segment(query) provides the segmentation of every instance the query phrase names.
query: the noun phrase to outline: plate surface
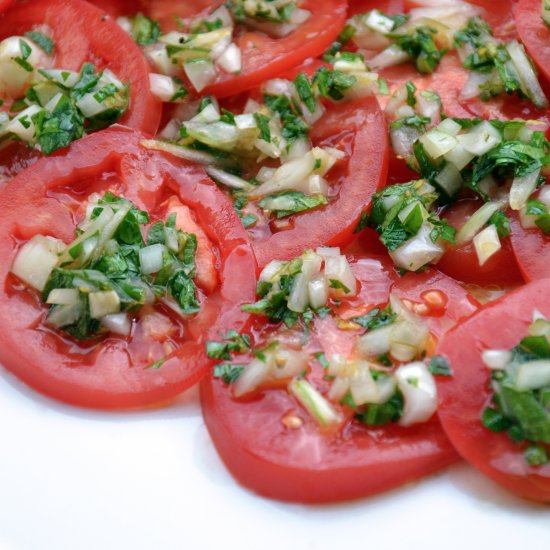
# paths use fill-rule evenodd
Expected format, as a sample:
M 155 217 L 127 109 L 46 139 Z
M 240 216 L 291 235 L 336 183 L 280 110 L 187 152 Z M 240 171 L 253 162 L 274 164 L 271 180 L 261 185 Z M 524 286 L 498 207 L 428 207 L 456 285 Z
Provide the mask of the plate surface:
M 550 546 L 550 507 L 533 505 L 514 498 L 464 464 L 457 464 L 444 473 L 378 497 L 339 505 L 311 507 L 285 504 L 260 498 L 237 485 L 219 460 L 202 420 L 196 390 L 184 395 L 167 408 L 125 413 L 102 413 L 69 407 L 40 396 L 1 369 L 0 382 L 0 550 L 48 549 L 63 550 L 187 549 L 304 550 L 342 548 L 342 543 L 363 549 L 401 550 L 405 547 L 426 550 L 464 550 L 468 548 L 525 548 L 532 544 L 544 549 Z

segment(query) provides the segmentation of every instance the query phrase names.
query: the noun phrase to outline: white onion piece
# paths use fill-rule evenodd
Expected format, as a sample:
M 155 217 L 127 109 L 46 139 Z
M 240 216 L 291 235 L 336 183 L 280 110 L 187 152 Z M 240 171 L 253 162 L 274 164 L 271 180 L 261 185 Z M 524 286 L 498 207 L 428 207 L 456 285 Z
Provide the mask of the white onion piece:
M 265 94 L 272 95 L 278 95 L 282 94 L 288 96 L 292 96 L 294 92 L 294 86 L 289 80 L 283 79 L 278 78 L 269 80 L 265 84 L 263 90 Z
M 272 378 L 279 380 L 300 375 L 308 366 L 309 356 L 306 352 L 287 349 L 278 349 L 273 352 L 273 362 L 270 374 Z
M 421 362 L 417 362 L 406 365 L 403 365 L 398 368 L 395 373 L 397 384 L 404 398 L 404 405 L 402 415 L 398 423 L 402 426 L 406 426 L 427 421 L 437 411 L 437 392 L 435 382 L 431 374 L 425 364 Z
M 390 136 L 392 147 L 396 155 L 401 158 L 407 158 L 413 154 L 413 147 L 416 141 L 422 136 L 422 132 L 417 128 L 404 125 L 399 128 L 393 129 L 390 130 Z
M 368 331 L 368 332 L 358 338 L 356 345 L 358 353 L 362 356 L 367 357 L 377 357 L 390 351 L 390 336 L 392 328 L 391 324 L 383 327 Z
M 196 115 L 189 119 L 189 122 L 207 124 L 216 122 L 220 120 L 221 114 L 219 106 L 217 100 L 211 96 L 211 102 L 207 105 L 199 112 Z
M 220 20 L 222 24 L 222 27 L 233 27 L 233 20 L 232 16 L 230 12 L 226 6 L 222 4 L 209 15 L 206 19 L 207 21 L 214 22 Z
M 522 90 L 538 108 L 544 108 L 548 106 L 548 101 L 541 87 L 536 74 L 530 61 L 525 52 L 524 46 L 513 40 L 505 46 L 511 58 L 522 86 Z
M 195 61 L 186 62 L 183 67 L 186 75 L 197 92 L 201 92 L 205 88 L 215 79 L 217 73 L 214 65 L 211 61 L 204 59 L 200 59 Z
M 262 282 L 272 282 L 273 280 L 281 269 L 286 263 L 286 262 L 279 260 L 272 260 L 265 266 L 260 274 L 259 281 Z
M 488 260 L 502 248 L 498 233 L 495 225 L 491 224 L 479 233 L 472 239 L 480 267 L 484 265 Z
M 341 255 L 341 251 L 339 247 L 318 247 L 316 250 L 316 254 L 320 256 L 325 259 L 338 257 Z
M 374 9 L 368 13 L 367 17 L 363 19 L 364 24 L 371 29 L 382 34 L 388 34 L 393 30 L 395 23 L 392 19 L 386 16 L 378 10 Z
M 93 319 L 100 319 L 105 316 L 111 314 L 120 312 L 120 299 L 117 293 L 112 290 L 104 291 L 90 292 L 88 296 L 89 301 L 90 317 Z
M 340 282 L 348 290 L 330 288 L 330 292 L 338 296 L 344 295 L 347 297 L 355 296 L 357 292 L 357 282 L 350 265 L 346 257 L 342 255 L 337 257 L 329 257 L 325 258 L 325 262 L 324 273 L 325 277 L 329 283 L 329 288 L 332 280 Z
M 459 193 L 463 186 L 463 180 L 460 172 L 452 162 L 448 162 L 440 173 L 436 176 L 435 180 L 442 189 L 446 192 L 449 197 L 453 197 Z
M 73 288 L 58 288 L 52 290 L 49 294 L 46 301 L 47 304 L 66 305 L 72 305 L 78 303 L 80 299 L 80 295 L 78 290 Z
M 157 140 L 148 140 L 146 139 L 139 142 L 144 148 L 148 149 L 164 151 L 180 158 L 203 165 L 216 164 L 216 159 L 211 154 L 201 151 L 197 151 L 181 146 Z
M 24 90 L 25 86 L 31 82 L 35 73 L 34 68 L 39 67 L 46 67 L 51 63 L 43 50 L 36 44 L 27 38 L 19 36 L 12 36 L 5 39 L 0 42 L 0 96 L 14 98 L 20 96 Z M 24 43 L 32 50 L 26 61 L 34 70 L 28 71 L 15 61 L 16 58 L 22 58 L 23 54 L 20 47 L 20 42 Z
M 132 34 L 132 24 L 129 18 L 121 16 L 121 17 L 116 18 L 115 22 L 128 34 Z
M 166 246 L 162 244 L 158 243 L 143 248 L 139 250 L 140 269 L 143 274 L 148 274 L 155 273 L 161 270 L 163 266 L 163 256 L 166 251 Z
M 536 390 L 550 385 L 550 360 L 533 360 L 519 365 L 515 385 L 520 390 Z
M 335 410 L 327 399 L 307 381 L 303 379 L 294 379 L 289 384 L 288 388 L 290 392 L 318 423 L 323 427 L 327 427 L 340 424 L 343 420 L 342 416 Z
M 449 135 L 454 136 L 458 135 L 462 129 L 461 125 L 459 124 L 451 118 L 447 118 L 437 125 L 437 129 Z
M 167 53 L 165 45 L 158 43 L 147 47 L 143 50 L 146 57 L 160 73 L 171 76 L 176 76 L 179 71 L 179 67 L 177 64 L 173 64 Z
M 374 69 L 383 69 L 391 66 L 398 65 L 407 61 L 409 57 L 407 53 L 396 45 L 392 44 L 386 48 L 380 53 L 369 61 L 369 66 Z
M 507 364 L 511 362 L 512 358 L 512 353 L 508 350 L 497 350 L 490 349 L 482 351 L 481 355 L 483 363 L 490 369 L 501 370 L 505 368 Z
M 426 133 L 420 140 L 426 152 L 432 159 L 436 160 L 450 151 L 457 145 L 457 139 L 445 132 L 440 131 L 436 128 L 433 128 Z
M 149 73 L 149 79 L 150 89 L 151 93 L 164 102 L 169 102 L 176 93 L 177 89 L 173 79 L 169 76 L 153 73 Z
M 511 208 L 516 211 L 525 206 L 529 198 L 536 188 L 541 171 L 540 168 L 532 172 L 523 176 L 516 176 L 513 181 L 510 190 L 509 203 Z
M 487 202 L 474 213 L 464 224 L 457 233 L 456 240 L 457 245 L 461 245 L 472 240 L 477 233 L 481 230 L 495 212 L 506 206 L 507 198 L 497 201 Z
M 444 155 L 445 160 L 453 164 L 458 170 L 462 170 L 464 168 L 474 159 L 475 155 L 466 150 L 462 145 L 458 144 Z
M 255 187 L 247 181 L 239 177 L 224 171 L 213 166 L 206 166 L 205 170 L 207 174 L 217 181 L 233 189 L 242 189 L 247 190 Z
M 327 394 L 328 399 L 333 402 L 338 403 L 344 398 L 350 387 L 350 382 L 349 378 L 336 377 L 331 385 Z
M 27 284 L 38 291 L 42 291 L 59 259 L 58 254 L 64 246 L 63 242 L 57 239 L 40 235 L 35 235 L 20 248 L 14 261 L 10 271 Z
M 235 397 L 240 397 L 256 389 L 269 379 L 270 373 L 270 366 L 258 359 L 253 359 L 243 370 L 238 378 L 232 386 Z
M 328 195 L 329 187 L 328 181 L 320 175 L 314 174 L 308 177 L 308 179 L 304 187 L 304 192 L 309 195 L 320 194 L 324 195 Z
M 240 72 L 242 68 L 242 56 L 241 51 L 238 46 L 234 43 L 230 43 L 220 56 L 217 56 L 216 63 L 221 69 L 227 73 L 235 74 Z
M 94 98 L 95 93 L 88 93 L 80 97 L 76 102 L 76 104 L 79 109 L 86 118 L 91 118 L 104 111 L 108 108 L 106 105 L 96 100 L 95 96 Z
M 484 121 L 466 133 L 460 134 L 457 138 L 460 144 L 469 152 L 477 156 L 482 156 L 502 142 L 502 137 L 501 132 L 488 121 Z
M 11 133 L 17 136 L 22 140 L 30 144 L 34 139 L 36 135 L 36 127 L 31 117 L 44 110 L 42 107 L 33 104 L 19 113 L 9 122 L 7 124 L 5 128 L 6 132 Z M 25 124 L 20 121 L 24 120 Z
M 328 285 L 326 280 L 323 276 L 319 275 L 309 281 L 308 286 L 308 290 L 309 304 L 313 309 L 317 309 L 325 306 L 328 301 L 329 291 Z
M 432 242 L 430 235 L 433 228 L 430 223 L 424 223 L 416 235 L 407 241 L 395 250 L 389 253 L 396 266 L 411 271 L 415 271 L 428 264 L 437 262 L 441 258 L 444 253 L 444 248 L 437 243 Z
M 481 91 L 481 87 L 495 77 L 494 72 L 488 73 L 470 72 L 468 78 L 461 91 L 459 97 L 460 100 L 467 100 L 478 97 Z
M 75 323 L 80 317 L 82 313 L 82 304 L 78 303 L 77 304 L 57 306 L 49 311 L 46 320 L 47 324 L 55 328 L 60 328 Z
M 69 71 L 61 69 L 43 69 L 36 77 L 37 80 L 47 80 L 44 75 L 48 75 L 48 78 L 59 83 L 64 86 L 73 87 L 80 78 L 80 74 L 75 71 Z
M 292 286 L 287 303 L 287 306 L 289 310 L 300 313 L 305 311 L 309 302 L 308 279 L 303 273 L 299 273 L 294 278 Z
M 101 324 L 108 330 L 113 333 L 128 336 L 131 331 L 131 322 L 127 314 L 123 313 L 113 313 L 105 316 L 101 318 Z
M 424 350 L 429 334 L 429 329 L 424 322 L 417 318 L 413 320 L 404 319 L 392 324 L 390 334 L 390 354 L 397 360 L 403 362 L 407 362 L 412 360 L 416 357 Z
M 356 361 L 352 366 L 352 375 L 349 377 L 350 381 L 350 391 L 355 404 L 358 405 L 362 405 L 368 403 L 377 403 L 379 399 L 377 386 L 368 367 L 368 363 L 361 361 Z

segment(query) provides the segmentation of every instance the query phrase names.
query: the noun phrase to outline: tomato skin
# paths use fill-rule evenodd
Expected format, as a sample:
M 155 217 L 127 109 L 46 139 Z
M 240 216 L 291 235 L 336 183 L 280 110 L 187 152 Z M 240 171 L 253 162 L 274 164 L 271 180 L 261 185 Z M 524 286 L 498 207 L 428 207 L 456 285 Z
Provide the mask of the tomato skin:
M 550 464 L 539 467 L 528 466 L 523 455 L 524 446 L 516 444 L 505 434 L 492 432 L 482 426 L 480 417 L 491 396 L 489 387 L 490 371 L 481 361 L 481 350 L 486 349 L 510 349 L 518 344 L 520 339 L 525 336 L 535 308 L 550 317 L 550 279 L 542 279 L 522 287 L 485 307 L 447 333 L 440 342 L 437 352 L 449 359 L 454 377 L 437 379 L 440 398 L 439 415 L 444 428 L 459 453 L 470 463 L 493 480 L 522 497 L 543 502 L 550 502 Z
M 521 40 L 525 46 L 528 52 L 548 82 L 550 79 L 550 31 L 541 18 L 541 3 L 537 0 L 520 0 L 516 2 L 513 10 L 517 31 Z
M 502 249 L 488 260 L 483 266 L 479 266 L 479 262 L 472 241 L 459 247 L 449 247 L 437 265 L 438 269 L 450 276 L 461 281 L 468 283 L 486 285 L 497 285 L 510 286 L 522 283 L 523 279 L 513 253 L 510 238 L 501 238 Z M 483 203 L 479 198 L 466 198 L 455 203 L 442 215 L 448 222 L 459 230 L 466 221 Z
M 327 140 L 342 137 L 342 141 L 352 139 L 352 153 L 345 167 L 338 198 L 329 202 L 328 206 L 293 216 L 292 228 L 253 240 L 253 246 L 260 268 L 273 259 L 287 260 L 300 255 L 306 249 L 323 245 L 334 246 L 344 246 L 354 239 L 354 232 L 362 213 L 369 209 L 373 193 L 385 183 L 388 167 L 388 148 L 386 122 L 374 96 L 351 102 L 343 102 L 330 105 L 325 116 L 311 129 L 310 136 L 315 145 Z M 327 177 L 331 182 L 331 173 Z
M 149 67 L 139 48 L 123 30 L 109 17 L 105 17 L 103 11 L 81 0 L 30 0 L 17 3 L 6 15 L 0 18 L 0 40 L 15 34 L 22 34 L 41 24 L 46 24 L 51 28 L 55 47 L 55 65 L 60 68 L 79 71 L 83 62 L 90 61 L 102 68 L 108 67 L 124 82 L 130 82 L 130 107 L 118 122 L 154 136 L 160 123 L 161 111 L 161 102 L 150 92 L 149 81 Z
M 314 503 L 331 502 L 363 497 L 393 488 L 433 472 L 453 462 L 456 458 L 454 450 L 445 439 L 436 417 L 424 424 L 406 428 L 391 424 L 367 430 L 356 423 L 349 423 L 339 435 L 322 436 L 307 413 L 300 414 L 305 423 L 298 429 L 286 429 L 280 419 L 290 412 L 301 412 L 300 408 L 285 390 L 268 390 L 250 399 L 235 401 L 231 396 L 231 390 L 218 379 L 204 379 L 200 386 L 202 407 L 205 421 L 215 445 L 227 467 L 241 484 L 266 497 L 295 502 Z M 352 267 L 361 284 L 361 293 L 349 306 L 362 308 L 387 302 L 390 289 L 396 290 L 401 297 L 417 301 L 425 290 L 440 289 L 448 296 L 446 314 L 439 317 L 430 317 L 428 321 L 434 334 L 439 335 L 455 322 L 477 310 L 477 303 L 455 282 L 434 270 L 419 274 L 409 274 L 401 279 L 386 258 L 359 258 L 351 258 Z M 322 370 L 313 375 L 320 379 L 323 374 Z
M 239 329 L 247 318 L 239 306 L 254 298 L 256 265 L 246 234 L 230 203 L 200 168 L 167 157 L 160 153 L 147 151 L 139 146 L 140 134 L 122 127 L 113 127 L 74 142 L 66 153 L 42 159 L 15 178 L 0 193 L 0 202 L 6 210 L 0 222 L 0 279 L 3 283 L 0 289 L 0 361 L 11 371 L 35 389 L 59 400 L 81 406 L 101 408 L 123 408 L 149 405 L 172 398 L 195 383 L 208 372 L 211 361 L 206 357 L 205 340 L 220 330 Z M 112 181 L 116 186 L 114 190 L 150 212 L 159 208 L 167 193 L 178 196 L 182 203 L 190 207 L 218 253 L 218 269 L 222 286 L 216 292 L 205 297 L 200 312 L 183 325 L 185 333 L 176 339 L 178 347 L 158 370 L 148 370 L 144 368 L 167 353 L 162 351 L 151 361 L 143 362 L 137 322 L 130 340 L 110 335 L 94 345 L 88 344 L 77 345 L 73 340 L 65 339 L 41 325 L 45 310 L 36 292 L 24 288 L 9 272 L 19 243 L 39 233 L 55 236 L 69 242 L 74 236 L 74 214 L 66 198 L 68 190 L 83 199 L 91 192 L 110 189 Z
M 511 217 L 511 226 L 512 230 L 511 241 L 514 254 L 522 274 L 526 281 L 536 280 L 550 276 L 550 267 L 549 263 L 550 257 L 549 241 L 550 237 L 543 234 L 541 230 L 537 228 L 527 229 L 523 228 L 516 213 L 513 213 Z
M 0 0 L 0 13 L 7 10 L 11 5 L 14 1 L 15 0 Z

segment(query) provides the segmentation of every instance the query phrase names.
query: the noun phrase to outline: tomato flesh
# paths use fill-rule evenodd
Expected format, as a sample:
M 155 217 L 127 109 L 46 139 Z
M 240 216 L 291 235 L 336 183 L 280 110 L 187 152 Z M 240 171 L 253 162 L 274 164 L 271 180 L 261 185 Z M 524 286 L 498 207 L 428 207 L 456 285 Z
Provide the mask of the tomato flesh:
M 206 356 L 205 339 L 220 330 L 237 329 L 248 319 L 239 306 L 254 297 L 256 265 L 246 234 L 230 203 L 201 169 L 155 152 L 146 151 L 139 146 L 140 134 L 123 128 L 111 128 L 74 142 L 66 154 L 42 159 L 10 182 L 0 194 L 0 200 L 7 210 L 0 223 L 1 245 L 0 277 L 3 282 L 0 292 L 0 360 L 10 370 L 32 387 L 57 399 L 82 406 L 105 408 L 122 408 L 148 405 L 172 398 L 195 383 L 207 373 L 211 363 Z M 220 283 L 211 294 L 207 289 L 200 293 L 201 311 L 187 320 L 175 319 L 167 309 L 158 311 L 174 323 L 166 338 L 142 327 L 138 320 L 129 338 L 111 335 L 89 342 L 79 343 L 48 328 L 43 322 L 46 309 L 40 302 L 37 292 L 27 289 L 9 272 L 19 244 L 38 234 L 47 234 L 69 242 L 73 239 L 77 213 L 76 206 L 93 192 L 103 192 L 108 190 L 125 197 L 157 219 L 166 216 L 165 200 L 174 196 L 193 212 L 215 254 Z M 167 356 L 160 369 L 148 369 L 149 364 Z M 167 349 L 159 344 L 159 340 L 171 346 Z
M 284 389 L 272 389 L 264 391 L 251 398 L 236 400 L 231 396 L 231 389 L 218 379 L 205 379 L 201 384 L 201 400 L 205 421 L 219 453 L 231 472 L 241 484 L 267 497 L 290 501 L 315 503 L 336 501 L 362 497 L 384 491 L 436 471 L 455 460 L 455 452 L 444 437 L 436 416 L 426 423 L 406 428 L 393 424 L 368 429 L 352 420 L 337 434 L 321 434 L 317 426 Z M 376 305 L 387 303 L 391 289 L 403 298 L 420 303 L 427 290 L 436 290 L 445 295 L 447 302 L 444 309 L 425 317 L 434 335 L 439 336 L 453 324 L 477 309 L 477 305 L 467 292 L 450 279 L 433 270 L 400 278 L 388 261 L 382 258 L 351 258 L 352 268 L 361 285 L 360 296 L 341 305 L 350 315 L 353 311 L 367 311 Z M 338 330 L 332 318 L 315 319 L 311 330 L 312 340 L 318 339 L 320 347 L 326 354 L 349 351 L 352 341 L 342 330 Z M 299 416 L 302 423 L 297 429 L 287 428 L 283 421 L 290 416 Z M 311 376 L 322 389 L 323 368 L 312 366 Z
M 534 308 L 550 318 L 550 303 L 547 298 L 550 288 L 550 279 L 544 279 L 529 284 L 488 305 L 477 313 L 457 326 L 443 337 L 437 351 L 449 360 L 453 373 L 452 377 L 438 380 L 438 390 L 440 397 L 439 415 L 444 428 L 458 452 L 475 467 L 501 485 L 523 497 L 544 502 L 550 502 L 550 464 L 538 467 L 528 466 L 523 454 L 525 446 L 514 443 L 506 434 L 491 432 L 481 424 L 482 410 L 488 405 L 492 393 L 489 387 L 490 371 L 482 362 L 481 351 L 485 349 L 512 349 L 526 334 L 527 328 L 532 321 Z

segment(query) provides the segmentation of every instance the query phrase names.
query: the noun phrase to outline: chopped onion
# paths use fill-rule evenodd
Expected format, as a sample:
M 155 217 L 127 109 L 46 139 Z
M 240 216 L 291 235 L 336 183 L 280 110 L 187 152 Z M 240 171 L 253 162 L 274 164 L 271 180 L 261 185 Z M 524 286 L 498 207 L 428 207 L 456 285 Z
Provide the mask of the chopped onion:
M 286 262 L 279 260 L 272 260 L 265 266 L 260 274 L 259 281 L 262 282 L 272 282 Z
M 320 256 L 325 259 L 330 258 L 338 257 L 341 255 L 341 251 L 339 247 L 318 247 L 316 250 L 316 254 Z
M 184 122 L 184 124 L 189 136 L 205 144 L 223 151 L 230 151 L 234 149 L 238 139 L 238 131 L 236 127 L 225 122 L 220 121 L 207 124 L 191 121 Z
M 358 338 L 356 345 L 357 349 L 361 356 L 368 357 L 377 357 L 390 351 L 390 336 L 392 328 L 391 324 L 383 327 L 368 331 L 368 332 Z
M 386 48 L 380 53 L 369 61 L 369 66 L 374 69 L 383 69 L 391 66 L 398 65 L 405 62 L 409 59 L 409 55 L 397 45 L 393 44 Z
M 129 18 L 121 16 L 121 17 L 116 18 L 115 22 L 128 34 L 132 34 L 132 24 Z
M 546 108 L 548 105 L 548 101 L 541 87 L 530 60 L 525 52 L 524 46 L 513 40 L 505 46 L 511 58 L 517 73 L 518 78 L 522 86 L 522 90 L 538 108 Z
M 59 259 L 58 254 L 65 245 L 60 240 L 40 235 L 35 235 L 20 248 L 14 261 L 10 271 L 27 284 L 38 291 L 42 291 Z
M 523 176 L 516 176 L 513 181 L 510 190 L 509 204 L 512 209 L 517 211 L 525 206 L 529 198 L 536 188 L 539 180 L 541 170 L 540 168 L 532 172 Z
M 302 351 L 299 351 L 287 349 L 276 349 L 273 353 L 273 365 L 270 374 L 274 379 L 279 380 L 287 378 L 291 378 L 300 374 L 307 368 L 309 359 L 308 354 Z
M 209 176 L 210 176 L 215 180 L 224 185 L 233 189 L 241 189 L 248 190 L 254 187 L 251 183 L 239 177 L 217 168 L 213 166 L 206 166 L 205 170 Z
M 294 278 L 292 286 L 287 303 L 287 306 L 289 310 L 297 312 L 304 312 L 308 305 L 309 301 L 308 283 L 309 283 L 308 279 L 303 273 L 299 273 Z
M 377 386 L 368 367 L 368 363 L 364 361 L 356 361 L 352 366 L 352 376 L 350 376 L 350 390 L 353 400 L 356 405 L 362 405 L 368 403 L 377 403 L 379 398 Z
M 164 102 L 169 102 L 173 98 L 177 91 L 177 89 L 173 79 L 169 76 L 154 73 L 150 73 L 149 76 L 150 89 L 151 93 Z
M 61 328 L 75 323 L 82 316 L 82 306 L 81 302 L 76 304 L 55 306 L 49 311 L 46 320 L 47 324 L 55 328 Z
M 441 258 L 444 253 L 444 248 L 436 242 L 433 242 L 430 235 L 433 228 L 430 223 L 424 223 L 416 235 L 407 241 L 395 250 L 389 253 L 396 266 L 411 271 L 415 271 L 428 264 L 437 262 Z
M 404 125 L 400 127 L 390 130 L 390 136 L 392 147 L 396 155 L 401 158 L 407 158 L 413 154 L 413 147 L 415 143 L 422 135 L 421 130 L 410 126 Z
M 457 245 L 463 244 L 472 240 L 474 237 L 483 227 L 489 220 L 493 214 L 505 206 L 507 201 L 507 198 L 497 201 L 487 202 L 474 213 L 459 230 L 456 236 Z
M 464 183 L 460 172 L 456 166 L 452 162 L 448 162 L 440 173 L 435 178 L 436 183 L 444 190 L 447 195 L 451 198 L 458 194 L 461 190 Z
M 369 12 L 367 16 L 363 20 L 364 24 L 371 29 L 382 34 L 386 34 L 390 33 L 393 29 L 395 25 L 395 21 L 378 10 L 374 9 Z
M 193 162 L 205 165 L 214 164 L 216 163 L 216 159 L 210 154 L 202 151 L 198 151 L 181 146 L 157 140 L 149 140 L 145 139 L 140 141 L 140 143 L 144 148 L 148 149 L 164 151 L 180 158 Z
M 155 273 L 161 270 L 163 266 L 163 256 L 166 251 L 166 246 L 162 244 L 158 243 L 143 248 L 139 250 L 140 269 L 143 274 L 148 274 Z
M 147 47 L 144 51 L 145 56 L 149 59 L 154 66 L 160 73 L 171 76 L 176 76 L 179 71 L 178 65 L 173 63 L 167 53 L 165 45 L 158 43 Z
M 458 144 L 444 155 L 445 160 L 453 164 L 459 171 L 466 167 L 470 162 L 474 159 L 475 155 L 466 150 L 462 145 Z
M 433 128 L 426 133 L 420 140 L 426 152 L 432 159 L 436 160 L 450 151 L 457 145 L 457 139 L 445 132 L 440 131 L 436 128 Z
M 452 136 L 458 135 L 462 129 L 461 125 L 459 124 L 451 118 L 447 118 L 440 123 L 437 127 L 438 130 Z
M 230 43 L 220 56 L 216 60 L 216 64 L 224 71 L 228 73 L 239 73 L 242 68 L 242 56 L 241 51 L 238 46 L 234 43 Z
M 403 411 L 398 423 L 402 426 L 407 426 L 418 423 L 424 422 L 430 419 L 437 409 L 437 391 L 434 379 L 425 364 L 421 362 L 415 362 L 410 364 L 400 366 L 395 372 L 395 376 L 399 389 L 403 395 L 404 401 Z
M 58 288 L 52 290 L 48 295 L 46 302 L 47 304 L 66 305 L 72 305 L 78 303 L 80 299 L 80 294 L 78 290 L 73 288 Z
M 331 289 L 331 292 L 338 296 L 344 295 L 347 297 L 355 296 L 357 292 L 357 282 L 350 265 L 345 256 L 342 255 L 337 257 L 326 257 L 325 260 L 324 274 L 327 281 L 337 281 L 343 285 L 348 290 L 340 289 Z
M 480 267 L 484 265 L 488 260 L 502 248 L 498 233 L 495 225 L 491 224 L 479 233 L 472 239 Z
M 120 299 L 117 293 L 112 290 L 104 291 L 90 292 L 88 296 L 89 301 L 90 317 L 93 319 L 100 319 L 105 316 L 111 314 L 120 312 Z
M 390 354 L 397 360 L 403 362 L 411 361 L 423 352 L 429 336 L 429 329 L 425 323 L 417 318 L 413 320 L 404 319 L 392 324 L 389 338 L 390 340 Z
M 185 63 L 183 67 L 186 75 L 197 92 L 201 92 L 207 86 L 216 78 L 216 70 L 214 64 L 209 60 L 201 58 L 197 60 L 192 60 Z
M 213 123 L 219 121 L 221 116 L 220 109 L 218 104 L 214 97 L 210 100 L 213 101 L 207 105 L 194 116 L 188 120 L 189 122 L 205 124 Z M 196 107 L 198 108 L 198 104 Z
M 550 360 L 533 360 L 519 365 L 515 385 L 520 390 L 536 390 L 550 385 Z
M 108 330 L 113 333 L 122 335 L 126 336 L 130 335 L 131 329 L 131 322 L 127 314 L 123 313 L 113 313 L 105 316 L 101 318 L 101 324 Z
M 501 132 L 488 121 L 484 121 L 466 133 L 460 134 L 457 138 L 460 144 L 469 152 L 477 156 L 482 156 L 502 142 L 502 137 Z
M 334 409 L 328 400 L 306 380 L 297 378 L 291 381 L 288 387 L 290 392 L 322 427 L 328 427 L 340 424 L 343 420 L 342 416 Z
M 495 77 L 494 72 L 486 73 L 470 72 L 467 80 L 465 84 L 460 93 L 459 99 L 463 100 L 467 100 L 472 99 L 479 96 L 482 88 L 481 87 Z
M 481 355 L 483 362 L 488 368 L 498 370 L 503 370 L 512 359 L 512 353 L 508 350 L 495 350 L 490 349 L 482 351 Z
M 309 304 L 313 309 L 317 309 L 325 306 L 328 301 L 328 297 L 329 293 L 328 285 L 326 279 L 322 275 L 318 275 L 308 282 L 308 292 Z
M 240 397 L 256 389 L 269 379 L 270 373 L 270 366 L 258 359 L 253 359 L 243 370 L 233 386 L 233 393 L 235 397 Z

